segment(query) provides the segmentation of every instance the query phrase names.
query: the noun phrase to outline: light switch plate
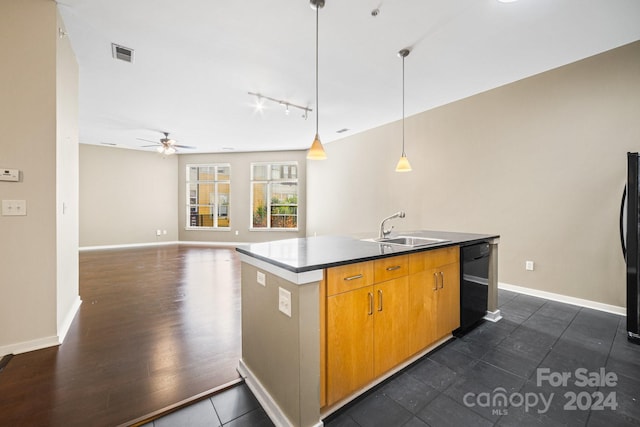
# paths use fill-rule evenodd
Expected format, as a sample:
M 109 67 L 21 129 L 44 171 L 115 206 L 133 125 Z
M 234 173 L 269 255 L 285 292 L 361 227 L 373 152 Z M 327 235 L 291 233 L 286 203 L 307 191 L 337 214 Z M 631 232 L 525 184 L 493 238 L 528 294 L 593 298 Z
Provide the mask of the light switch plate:
M 2 200 L 2 216 L 23 216 L 27 215 L 27 211 L 26 200 Z
M 291 317 L 291 293 L 285 289 L 279 287 L 279 311 L 283 313 L 289 317 Z

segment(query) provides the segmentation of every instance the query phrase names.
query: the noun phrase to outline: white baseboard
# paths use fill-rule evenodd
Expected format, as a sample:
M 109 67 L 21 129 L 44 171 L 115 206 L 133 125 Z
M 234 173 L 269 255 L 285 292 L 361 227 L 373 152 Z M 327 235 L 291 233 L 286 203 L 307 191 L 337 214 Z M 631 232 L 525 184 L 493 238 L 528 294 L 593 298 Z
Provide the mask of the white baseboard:
M 77 295 L 72 306 L 65 316 L 65 317 L 61 325 L 58 326 L 58 332 L 59 342 L 61 345 L 66 336 L 75 316 L 77 313 L 82 303 L 81 297 Z
M 492 312 L 491 311 L 487 311 L 485 316 L 483 317 L 484 319 L 495 323 L 502 319 L 501 312 L 499 309 L 496 310 Z
M 79 251 L 83 252 L 84 251 L 104 250 L 109 249 L 125 249 L 129 248 L 152 247 L 157 246 L 176 245 L 181 243 L 178 241 L 163 241 L 161 242 L 135 243 L 131 244 L 106 245 L 92 246 L 85 246 L 79 247 Z
M 251 244 L 251 242 L 229 242 L 207 241 L 165 241 L 161 242 L 136 243 L 130 244 L 107 245 L 89 246 L 85 246 L 79 247 L 79 251 L 92 251 L 112 249 L 125 249 L 151 247 L 173 245 L 203 246 L 214 247 L 237 247 Z
M 178 245 L 199 246 L 225 247 L 235 247 L 249 245 L 252 243 L 242 242 L 229 242 L 207 241 L 180 241 L 176 243 L 180 244 Z
M 240 359 L 237 369 L 243 379 L 269 417 L 276 427 L 295 427 L 284 413 L 265 387 L 254 374 L 246 365 L 242 359 Z M 320 423 L 313 427 L 320 427 L 323 425 L 321 421 Z
M 500 282 L 498 284 L 498 288 L 522 294 L 543 298 L 550 300 L 569 304 L 593 309 L 618 315 L 626 316 L 626 308 L 574 297 L 523 287 Z
M 0 356 L 10 354 L 19 354 L 37 350 L 45 348 L 59 345 L 59 336 L 51 336 L 33 340 L 16 343 L 4 346 L 0 346 Z

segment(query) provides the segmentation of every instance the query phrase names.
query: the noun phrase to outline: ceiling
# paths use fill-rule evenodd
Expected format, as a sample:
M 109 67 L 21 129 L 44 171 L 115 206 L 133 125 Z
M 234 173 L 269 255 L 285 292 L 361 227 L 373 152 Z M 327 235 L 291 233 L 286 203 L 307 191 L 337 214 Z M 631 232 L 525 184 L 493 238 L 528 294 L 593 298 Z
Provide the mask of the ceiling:
M 305 0 L 59 0 L 58 5 L 80 67 L 80 143 L 155 150 L 140 139 L 159 140 L 164 130 L 180 144 L 197 147 L 179 152 L 204 153 L 308 149 L 315 135 L 315 12 Z M 402 118 L 402 61 L 396 53 L 407 47 L 412 52 L 405 60 L 406 116 L 497 87 L 640 39 L 640 0 L 521 0 L 511 3 L 486 0 L 328 0 L 319 15 L 319 134 L 325 144 Z M 256 100 L 248 91 L 313 109 L 305 121 L 302 110 L 291 107 L 288 116 L 283 105 L 265 100 L 263 111 L 256 111 Z M 111 42 L 134 49 L 134 63 L 128 63 L 112 58 Z

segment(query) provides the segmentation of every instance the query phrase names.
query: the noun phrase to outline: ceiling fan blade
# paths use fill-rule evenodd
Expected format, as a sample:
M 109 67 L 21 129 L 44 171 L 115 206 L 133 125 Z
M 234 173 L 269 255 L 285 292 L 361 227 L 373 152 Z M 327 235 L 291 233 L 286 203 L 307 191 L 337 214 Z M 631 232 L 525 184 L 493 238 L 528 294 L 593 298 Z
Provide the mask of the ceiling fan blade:
M 160 144 L 157 144 L 153 145 L 148 145 L 142 146 L 143 148 L 150 147 L 156 147 L 162 145 Z
M 191 146 L 179 145 L 175 145 L 174 143 L 173 147 L 183 148 L 190 149 L 194 149 L 197 147 Z
M 159 143 L 156 141 L 149 140 L 141 138 L 135 138 L 138 140 L 149 142 L 151 142 L 157 144 Z

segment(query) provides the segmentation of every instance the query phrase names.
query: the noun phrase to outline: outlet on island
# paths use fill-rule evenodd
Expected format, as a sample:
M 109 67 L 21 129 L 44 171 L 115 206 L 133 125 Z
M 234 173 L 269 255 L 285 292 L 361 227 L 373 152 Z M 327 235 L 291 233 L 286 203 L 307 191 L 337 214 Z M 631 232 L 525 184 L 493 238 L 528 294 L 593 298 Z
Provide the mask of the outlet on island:
M 279 289 L 279 311 L 291 318 L 291 293 L 285 289 L 281 287 Z
M 266 286 L 266 278 L 265 273 L 258 271 L 257 274 L 257 283 L 263 286 Z

